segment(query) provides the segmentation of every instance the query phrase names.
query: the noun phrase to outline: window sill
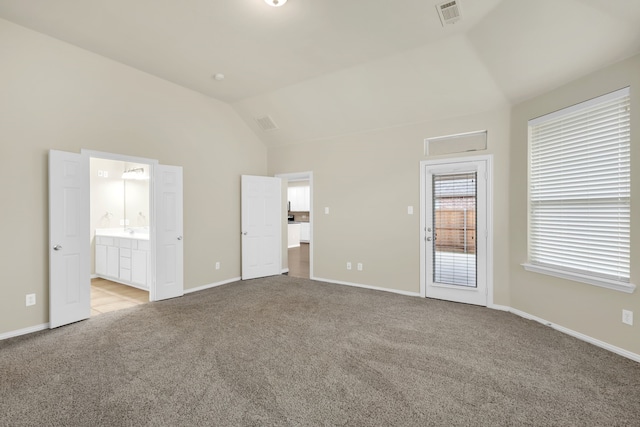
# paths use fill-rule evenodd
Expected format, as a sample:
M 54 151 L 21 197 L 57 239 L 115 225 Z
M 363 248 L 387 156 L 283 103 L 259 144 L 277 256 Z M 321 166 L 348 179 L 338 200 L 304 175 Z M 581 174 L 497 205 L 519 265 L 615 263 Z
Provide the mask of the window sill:
M 575 273 L 560 270 L 542 266 L 525 263 L 522 265 L 526 271 L 544 274 L 564 279 L 585 283 L 596 286 L 627 293 L 633 293 L 636 287 L 634 284 L 607 279 Z

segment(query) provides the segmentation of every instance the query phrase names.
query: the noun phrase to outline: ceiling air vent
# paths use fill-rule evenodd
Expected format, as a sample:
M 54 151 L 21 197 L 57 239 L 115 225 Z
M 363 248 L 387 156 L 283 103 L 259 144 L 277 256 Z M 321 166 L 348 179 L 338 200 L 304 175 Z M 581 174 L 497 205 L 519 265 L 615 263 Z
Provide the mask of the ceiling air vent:
M 436 6 L 441 22 L 443 26 L 454 24 L 461 19 L 461 13 L 460 4 L 459 0 L 455 0 L 453 1 L 449 1 L 438 4 Z
M 269 115 L 264 115 L 266 116 L 259 117 L 255 119 L 259 126 L 262 131 L 270 131 L 278 129 L 278 127 L 273 120 Z

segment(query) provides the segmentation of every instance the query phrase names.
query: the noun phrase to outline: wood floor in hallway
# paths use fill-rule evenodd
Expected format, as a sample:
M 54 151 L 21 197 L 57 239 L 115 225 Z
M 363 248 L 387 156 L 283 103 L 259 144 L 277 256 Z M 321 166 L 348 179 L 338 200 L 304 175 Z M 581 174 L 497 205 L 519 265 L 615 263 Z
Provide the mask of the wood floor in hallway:
M 301 243 L 300 247 L 290 248 L 288 250 L 288 258 L 289 276 L 303 278 L 310 278 L 310 268 L 309 243 Z

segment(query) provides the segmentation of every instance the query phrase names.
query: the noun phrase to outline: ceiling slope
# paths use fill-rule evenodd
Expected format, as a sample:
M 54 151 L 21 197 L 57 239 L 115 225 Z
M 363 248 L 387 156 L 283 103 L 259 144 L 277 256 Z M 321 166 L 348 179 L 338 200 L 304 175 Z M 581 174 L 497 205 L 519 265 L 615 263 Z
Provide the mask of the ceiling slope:
M 268 7 L 263 0 L 191 0 L 187 2 L 148 0 L 0 0 L 0 17 L 112 59 L 231 104 L 258 136 L 269 146 L 317 140 L 343 134 L 469 114 L 521 101 L 640 51 L 640 0 L 460 0 L 463 19 L 454 25 L 443 28 L 434 7 L 438 0 L 403 0 L 399 2 L 380 0 L 291 0 L 282 8 Z M 280 129 L 266 132 L 258 129 L 255 117 L 270 115 Z M 223 82 L 212 79 L 214 73 L 226 74 Z
M 322 139 L 343 134 L 465 115 L 497 108 L 506 105 L 507 101 L 484 65 L 478 60 L 475 50 L 464 35 L 451 37 L 425 46 L 312 79 L 265 94 L 231 104 L 240 115 L 262 138 L 270 146 Z M 268 113 L 280 129 L 266 132 L 259 130 L 255 118 Z
M 630 2 L 623 0 L 573 0 L 551 1 L 508 0 L 503 2 L 488 16 L 467 34 L 477 52 L 479 58 L 493 76 L 507 98 L 515 103 L 549 90 L 604 66 L 632 55 L 640 50 L 640 1 Z M 636 8 L 622 7 L 623 3 L 629 5 L 635 2 Z

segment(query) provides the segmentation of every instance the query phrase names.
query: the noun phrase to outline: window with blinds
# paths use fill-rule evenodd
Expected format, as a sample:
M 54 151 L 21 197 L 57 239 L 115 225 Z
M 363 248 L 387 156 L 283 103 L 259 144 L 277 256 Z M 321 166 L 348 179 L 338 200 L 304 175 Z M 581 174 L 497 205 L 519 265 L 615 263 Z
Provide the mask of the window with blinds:
M 596 284 L 588 280 L 580 280 L 589 277 L 628 284 L 630 280 L 630 89 L 626 88 L 529 121 L 529 265 L 545 267 L 567 273 L 564 277 Z

